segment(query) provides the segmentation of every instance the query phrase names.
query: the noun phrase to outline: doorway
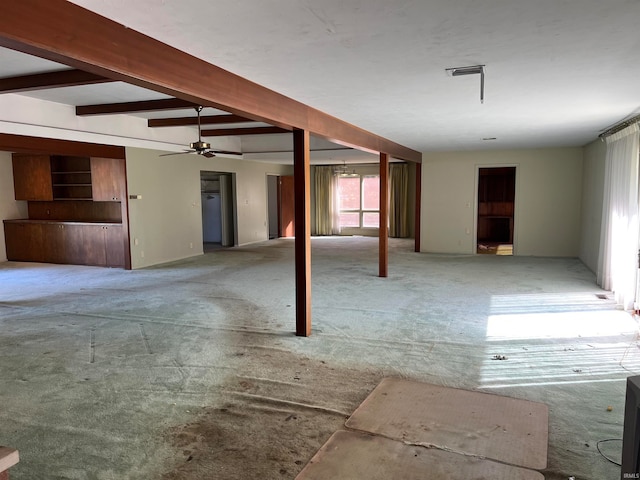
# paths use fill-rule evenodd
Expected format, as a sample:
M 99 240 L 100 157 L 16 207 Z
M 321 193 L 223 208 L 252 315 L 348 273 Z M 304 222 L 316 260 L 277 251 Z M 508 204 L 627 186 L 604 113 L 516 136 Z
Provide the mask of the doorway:
M 476 253 L 481 254 L 506 255 L 513 255 L 515 192 L 516 167 L 491 167 L 478 169 L 477 231 Z
M 203 234 L 203 248 L 205 252 L 218 248 L 235 246 L 236 242 L 236 224 L 234 199 L 235 183 L 234 174 L 228 173 L 201 171 L 201 195 Z
M 294 186 L 294 176 L 289 176 L 267 175 L 267 206 L 269 239 L 284 237 L 292 237 L 295 235 L 294 226 L 295 201 Z

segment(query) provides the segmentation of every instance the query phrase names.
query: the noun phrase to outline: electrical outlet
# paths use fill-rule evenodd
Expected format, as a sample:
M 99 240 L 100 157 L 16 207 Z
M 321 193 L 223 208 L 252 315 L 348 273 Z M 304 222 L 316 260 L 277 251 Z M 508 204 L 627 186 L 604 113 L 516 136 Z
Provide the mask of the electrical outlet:
M 139 245 L 139 240 L 138 238 L 134 238 L 134 245 L 137 246 Z
M 190 243 L 189 246 L 190 249 L 193 249 L 193 243 Z
M 144 252 L 142 249 L 140 253 L 142 259 L 143 257 L 144 259 L 145 254 L 144 256 Z

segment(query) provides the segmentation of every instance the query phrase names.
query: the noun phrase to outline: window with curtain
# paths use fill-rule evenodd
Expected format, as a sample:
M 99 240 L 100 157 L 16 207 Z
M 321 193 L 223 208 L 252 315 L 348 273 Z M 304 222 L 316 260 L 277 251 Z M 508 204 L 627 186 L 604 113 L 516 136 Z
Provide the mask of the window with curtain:
M 332 235 L 340 233 L 339 218 L 339 203 L 337 177 L 334 175 L 332 166 L 319 166 L 315 168 L 315 224 L 314 235 Z
M 339 224 L 340 228 L 378 228 L 380 215 L 379 211 L 380 187 L 380 179 L 379 175 L 365 175 L 352 174 L 346 175 L 338 176 L 338 192 L 340 209 L 339 220 Z
M 409 217 L 408 202 L 409 180 L 408 165 L 401 163 L 391 163 L 389 169 L 389 236 L 403 238 L 409 237 Z
M 639 185 L 638 181 L 639 169 L 640 129 L 636 123 L 606 138 L 607 146 L 605 164 L 605 178 L 601 237 L 597 277 L 598 284 L 607 290 L 614 291 L 616 303 L 628 310 L 634 309 L 637 291 L 639 232 Z

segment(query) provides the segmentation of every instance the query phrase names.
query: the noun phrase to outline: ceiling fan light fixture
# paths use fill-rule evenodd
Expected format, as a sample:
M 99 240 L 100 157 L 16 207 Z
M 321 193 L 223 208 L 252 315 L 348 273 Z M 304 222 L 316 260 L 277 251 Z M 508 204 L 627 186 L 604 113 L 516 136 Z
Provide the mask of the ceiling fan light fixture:
M 358 176 L 354 169 L 349 169 L 346 165 L 346 161 L 343 161 L 343 165 L 339 165 L 334 167 L 333 170 L 333 175 L 336 176 L 347 177 L 354 176 Z
M 196 142 L 190 143 L 190 149 L 194 150 L 198 152 L 206 150 L 211 148 L 210 143 L 201 141 Z

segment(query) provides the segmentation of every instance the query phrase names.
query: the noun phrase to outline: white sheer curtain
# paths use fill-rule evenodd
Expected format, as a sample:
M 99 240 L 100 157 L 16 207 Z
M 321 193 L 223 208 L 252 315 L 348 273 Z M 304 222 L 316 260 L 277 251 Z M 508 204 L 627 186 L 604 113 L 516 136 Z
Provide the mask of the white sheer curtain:
M 315 225 L 315 233 L 318 235 L 336 235 L 340 233 L 339 220 L 339 204 L 338 177 L 334 175 L 332 166 L 319 166 L 315 168 L 315 204 L 316 208 Z
M 606 156 L 602 227 L 597 277 L 598 285 L 607 290 L 613 291 L 617 303 L 627 309 L 633 309 L 635 299 L 638 268 L 639 207 L 638 202 L 639 147 L 640 131 L 637 123 L 606 138 L 607 146 Z

